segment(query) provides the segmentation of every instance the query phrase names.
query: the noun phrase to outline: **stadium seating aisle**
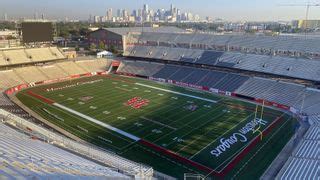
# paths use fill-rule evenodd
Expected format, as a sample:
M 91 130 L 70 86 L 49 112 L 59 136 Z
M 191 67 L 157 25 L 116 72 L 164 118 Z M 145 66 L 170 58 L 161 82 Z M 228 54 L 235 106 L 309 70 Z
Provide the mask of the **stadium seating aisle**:
M 5 125 L 0 122 L 0 149 L 1 154 L 0 163 L 1 163 L 0 170 L 0 178 L 10 177 L 19 178 L 30 178 L 28 179 L 39 178 L 58 177 L 64 179 L 73 179 L 77 177 L 84 178 L 95 178 L 99 179 L 112 178 L 128 179 L 129 178 L 112 170 L 85 159 L 53 146 L 35 139 L 31 139 L 26 135 L 16 131 Z

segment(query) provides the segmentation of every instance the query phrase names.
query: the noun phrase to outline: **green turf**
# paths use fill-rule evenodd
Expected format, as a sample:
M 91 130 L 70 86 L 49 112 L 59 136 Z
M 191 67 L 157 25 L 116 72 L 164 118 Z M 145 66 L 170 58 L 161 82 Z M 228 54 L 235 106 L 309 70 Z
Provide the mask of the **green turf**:
M 48 120 L 85 140 L 118 153 L 127 158 L 150 165 L 162 172 L 181 178 L 184 172 L 202 173 L 193 167 L 180 163 L 140 145 L 132 140 L 117 133 L 102 127 L 54 106 L 50 106 L 25 93 L 30 90 L 67 107 L 151 142 L 174 152 L 184 157 L 219 171 L 223 169 L 239 151 L 247 145 L 251 139 L 258 135 L 250 132 L 246 135 L 248 141 L 243 143 L 239 142 L 235 143 L 218 157 L 211 155 L 210 151 L 220 144 L 220 138 L 228 138 L 254 118 L 255 105 L 249 103 L 183 88 L 134 78 L 127 78 L 113 75 L 106 77 L 98 76 L 36 87 L 20 92 L 17 96 L 23 103 Z M 260 170 L 253 174 L 258 178 L 268 166 L 290 137 L 292 133 L 287 133 L 282 130 L 276 133 L 271 142 L 275 141 L 286 133 L 286 139 L 277 144 L 277 150 L 267 156 L 269 160 L 259 166 Z M 261 126 L 262 130 L 284 113 L 265 107 L 263 119 L 267 122 L 266 126 Z M 148 85 L 217 101 L 217 103 L 210 102 L 137 85 L 136 82 Z M 148 105 L 135 109 L 124 104 L 134 97 L 138 97 L 149 100 Z M 227 176 L 247 177 L 245 172 L 237 173 L 236 169 L 242 169 L 241 164 Z M 67 85 L 71 86 L 64 89 L 52 91 L 45 91 L 49 88 L 65 87 Z M 256 157 L 266 157 L 266 151 L 260 151 Z M 100 80 L 92 84 L 78 85 L 83 82 L 88 82 L 93 80 Z M 193 111 L 186 108 L 192 104 L 197 109 Z M 293 122 L 289 116 L 285 115 L 285 119 Z M 269 139 L 265 138 L 257 148 Z M 270 148 L 273 144 L 268 144 L 265 149 Z M 274 131 L 280 128 L 281 123 Z M 290 131 L 292 126 L 287 125 Z M 261 107 L 257 114 L 261 113 Z

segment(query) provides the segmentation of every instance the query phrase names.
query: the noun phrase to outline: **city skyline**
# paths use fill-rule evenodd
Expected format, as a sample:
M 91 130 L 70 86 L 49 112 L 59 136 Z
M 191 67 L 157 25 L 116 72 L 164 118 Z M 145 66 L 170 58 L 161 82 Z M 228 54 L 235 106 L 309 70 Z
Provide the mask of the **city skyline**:
M 89 1 L 85 0 L 72 0 L 68 1 L 60 0 L 53 1 L 43 0 L 16 0 L 8 1 L 6 0 L 1 2 L 0 11 L 3 20 L 5 13 L 8 19 L 24 17 L 27 18 L 33 18 L 35 13 L 40 15 L 44 14 L 47 19 L 59 19 L 61 20 L 67 18 L 72 19 L 87 20 L 90 14 L 93 15 L 106 15 L 107 9 L 113 8 L 113 16 L 116 16 L 116 9 L 125 9 L 131 13 L 135 9 L 141 8 L 144 4 L 148 4 L 150 8 L 156 11 L 158 9 L 170 9 L 170 4 L 174 4 L 177 7 L 186 12 L 190 12 L 193 14 L 198 14 L 203 19 L 208 16 L 214 19 L 219 18 L 230 21 L 279 21 L 284 20 L 289 21 L 295 19 L 303 19 L 305 16 L 306 7 L 302 6 L 279 6 L 282 4 L 305 4 L 305 1 L 301 0 L 290 1 L 284 0 L 271 0 L 266 2 L 261 0 L 256 1 L 244 0 L 235 1 L 227 0 L 213 0 L 191 1 L 187 0 L 182 3 L 181 0 L 164 0 L 160 2 L 149 0 L 130 0 L 108 0 L 107 2 L 102 0 L 93 0 Z M 320 19 L 320 14 L 319 7 L 311 7 L 310 10 L 309 19 Z M 319 3 L 319 1 L 314 1 L 310 3 Z M 22 4 L 18 8 L 16 4 Z
M 102 22 L 198 22 L 203 21 L 199 15 L 191 12 L 186 12 L 172 4 L 170 6 L 168 9 L 160 8 L 162 9 L 154 9 L 147 4 L 143 4 L 142 8 L 134 9 L 130 11 L 126 9 L 119 9 L 113 10 L 112 8 L 108 8 L 105 15 L 99 15 L 95 14 L 94 16 L 90 15 L 88 21 L 97 23 Z M 206 16 L 206 21 L 212 21 L 212 19 Z

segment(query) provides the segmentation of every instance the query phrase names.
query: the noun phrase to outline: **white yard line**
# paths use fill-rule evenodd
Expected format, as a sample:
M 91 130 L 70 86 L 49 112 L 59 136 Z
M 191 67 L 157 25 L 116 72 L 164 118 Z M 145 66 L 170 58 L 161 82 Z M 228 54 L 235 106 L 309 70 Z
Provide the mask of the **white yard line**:
M 88 116 L 74 110 L 57 103 L 53 103 L 54 106 L 58 107 L 67 111 L 78 116 L 79 116 L 92 122 L 108 129 L 118 133 L 122 135 L 135 141 L 139 141 L 141 139 L 138 137 L 133 135 L 119 129 L 112 126 L 108 124 L 106 124 L 100 121 Z
M 140 116 L 141 119 L 149 121 L 162 126 L 170 129 L 174 130 L 174 131 L 178 129 L 170 126 L 157 121 L 155 121 L 151 119 L 147 118 L 143 116 Z
M 210 143 L 208 144 L 200 150 L 194 154 L 190 157 L 189 158 L 190 160 L 200 153 L 205 149 L 215 142 L 220 138 L 222 137 L 229 132 L 239 125 L 241 123 L 246 120 L 251 116 L 255 113 L 253 113 L 249 115 L 241 121 L 233 126 L 233 127 L 229 129 L 225 132 Z
M 148 85 L 140 83 L 134 83 L 137 85 L 146 87 L 162 91 L 167 92 L 174 94 L 180 95 L 183 96 L 190 97 L 192 98 L 201 100 L 213 103 L 217 103 L 218 102 L 210 99 L 200 97 L 187 94 L 174 91 L 166 89 L 161 88 Z

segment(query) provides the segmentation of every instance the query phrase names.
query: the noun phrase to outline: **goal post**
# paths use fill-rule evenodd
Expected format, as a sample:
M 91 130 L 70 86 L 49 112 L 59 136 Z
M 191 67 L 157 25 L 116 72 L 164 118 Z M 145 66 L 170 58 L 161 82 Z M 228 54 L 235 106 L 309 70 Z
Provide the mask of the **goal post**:
M 253 129 L 253 134 L 257 132 L 260 134 L 260 140 L 264 139 L 263 138 L 263 134 L 261 130 L 261 124 L 259 123 L 258 122 L 259 126 L 255 129 Z M 264 100 L 263 100 L 261 108 L 260 116 L 260 120 L 262 120 L 264 111 L 264 102 L 265 104 Z M 255 114 L 254 120 L 256 123 L 258 116 L 258 112 L 259 106 L 258 104 L 256 105 Z

